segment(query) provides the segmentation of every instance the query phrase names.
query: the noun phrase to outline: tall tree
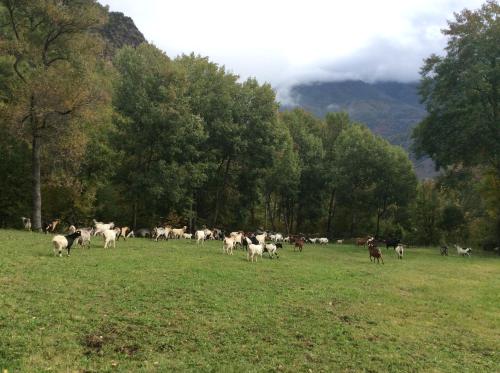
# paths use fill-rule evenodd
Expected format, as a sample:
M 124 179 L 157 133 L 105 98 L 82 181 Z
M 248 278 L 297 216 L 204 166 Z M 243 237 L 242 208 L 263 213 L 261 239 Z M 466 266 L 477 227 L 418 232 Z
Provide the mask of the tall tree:
M 422 77 L 420 91 L 423 102 L 429 114 L 416 128 L 413 135 L 416 149 L 419 154 L 428 154 L 435 160 L 438 166 L 447 166 L 456 164 L 475 165 L 487 165 L 494 168 L 500 176 L 500 13 L 500 6 L 496 0 L 489 0 L 477 11 L 465 10 L 455 15 L 455 21 L 449 22 L 448 28 L 443 31 L 448 38 L 445 56 L 432 55 L 426 60 L 421 72 Z
M 102 90 L 94 73 L 101 50 L 101 40 L 91 31 L 106 20 L 101 9 L 94 0 L 78 0 L 66 2 L 55 0 L 0 0 L 0 52 L 10 63 L 11 68 L 14 73 L 8 83 L 9 100 L 2 110 L 2 116 L 11 124 L 13 129 L 24 136 L 31 145 L 32 191 L 32 216 L 34 229 L 41 229 L 42 206 L 41 185 L 41 155 L 44 145 L 52 141 L 60 141 L 60 133 L 69 133 L 75 121 L 96 109 L 95 102 L 102 102 Z
M 152 45 L 143 44 L 136 48 L 126 47 L 119 51 L 115 59 L 115 65 L 119 75 L 116 84 L 113 100 L 113 105 L 117 114 L 115 118 L 116 128 L 114 143 L 116 150 L 121 154 L 120 165 L 117 171 L 118 183 L 132 205 L 132 222 L 135 227 L 141 210 L 145 215 L 143 223 L 154 224 L 160 217 L 174 211 L 192 184 L 199 184 L 199 179 L 203 179 L 204 168 L 196 167 L 201 146 L 206 137 L 199 117 L 191 113 L 186 94 L 187 83 L 182 70 L 178 69 L 164 53 Z

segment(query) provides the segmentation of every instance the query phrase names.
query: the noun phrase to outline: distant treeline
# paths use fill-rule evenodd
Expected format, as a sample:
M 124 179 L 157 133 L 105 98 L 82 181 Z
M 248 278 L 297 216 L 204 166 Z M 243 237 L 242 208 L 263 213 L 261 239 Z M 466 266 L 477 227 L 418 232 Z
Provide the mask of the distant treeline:
M 423 97 L 430 114 L 415 133 L 417 150 L 432 157 L 448 171 L 438 180 L 418 183 L 407 152 L 375 135 L 362 124 L 353 122 L 346 113 L 328 113 L 322 120 L 301 109 L 280 112 L 272 86 L 250 79 L 244 81 L 208 59 L 191 54 L 172 59 L 153 45 L 126 46 L 109 55 L 109 48 L 96 30 L 107 22 L 107 11 L 92 0 L 63 3 L 56 1 L 0 1 L 0 226 L 21 227 L 21 216 L 31 217 L 34 229 L 40 227 L 42 220 L 60 218 L 68 224 L 88 225 L 92 218 L 135 227 L 150 227 L 162 223 L 199 228 L 204 226 L 251 230 L 260 228 L 291 233 L 317 233 L 331 238 L 352 237 L 370 234 L 423 244 L 470 241 L 491 246 L 497 243 L 500 230 L 497 207 L 491 207 L 498 199 L 499 171 L 483 162 L 467 164 L 458 161 L 442 162 L 435 151 L 426 149 L 428 132 L 422 130 L 432 122 L 435 96 L 426 95 L 425 74 L 423 78 Z

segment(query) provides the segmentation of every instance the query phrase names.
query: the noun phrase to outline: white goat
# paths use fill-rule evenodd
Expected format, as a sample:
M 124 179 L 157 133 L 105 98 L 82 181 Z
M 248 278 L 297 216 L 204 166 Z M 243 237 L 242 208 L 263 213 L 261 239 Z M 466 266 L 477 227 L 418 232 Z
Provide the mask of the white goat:
M 256 235 L 255 237 L 259 243 L 260 244 L 262 245 L 265 244 L 265 240 L 267 236 L 267 233 L 265 232 L 259 235 Z
M 204 238 L 205 240 L 214 239 L 213 232 L 210 230 L 205 228 L 203 231 L 204 233 Z
M 183 238 L 188 239 L 192 239 L 192 236 L 194 236 L 190 233 L 184 233 L 183 236 Z
M 273 256 L 279 257 L 277 253 L 277 248 L 276 244 L 266 244 L 265 243 L 263 252 L 268 252 L 271 259 L 273 258 Z
M 231 238 L 233 238 L 235 246 L 238 245 L 243 246 L 243 234 L 240 232 L 232 232 L 230 235 Z
M 276 233 L 275 236 L 275 242 L 282 242 L 284 239 L 282 234 L 280 233 Z
M 30 218 L 22 217 L 21 220 L 22 218 L 23 225 L 26 230 L 31 231 L 31 220 Z
M 398 257 L 398 259 L 403 259 L 404 250 L 404 246 L 400 244 L 396 246 L 395 251 Z
M 81 235 L 78 239 L 77 242 L 80 246 L 88 248 L 90 248 L 91 240 L 91 229 L 80 229 Z
M 259 256 L 260 255 L 262 259 L 263 249 L 263 245 L 261 244 L 256 245 L 254 244 L 250 244 L 249 243 L 248 248 L 247 260 L 253 262 L 255 257 L 255 262 L 257 262 L 257 256 Z
M 105 249 L 111 246 L 111 244 L 113 244 L 113 248 L 116 248 L 116 239 L 117 235 L 116 231 L 111 229 L 108 229 L 102 232 L 104 239 L 104 247 Z
M 234 238 L 230 237 L 225 237 L 223 243 L 223 252 L 228 254 L 229 255 L 233 255 L 233 250 L 235 245 L 235 241 Z
M 159 238 L 163 237 L 164 239 L 168 239 L 168 234 L 169 236 L 170 229 L 161 227 L 155 227 L 153 230 L 153 237 L 155 240 L 157 242 Z
M 114 228 L 114 223 L 112 222 L 109 223 L 97 222 L 95 219 L 93 220 L 95 229 L 94 230 L 94 236 L 98 235 L 96 234 L 101 234 L 106 230 L 110 230 Z
M 340 239 L 336 241 L 338 245 L 339 244 L 343 244 L 344 240 L 342 239 Z
M 54 253 L 56 256 L 58 251 L 60 258 L 62 255 L 62 250 L 66 249 L 67 251 L 67 255 L 69 258 L 70 254 L 70 250 L 75 240 L 79 237 L 80 237 L 81 233 L 80 231 L 76 231 L 76 232 L 69 235 L 64 236 L 62 235 L 58 235 L 54 236 L 52 240 L 54 247 Z
M 171 231 L 172 237 L 176 239 L 180 239 L 183 235 L 187 229 L 187 226 L 182 227 L 184 228 L 176 229 L 172 229 Z
M 462 257 L 469 256 L 470 258 L 472 250 L 471 248 L 463 248 L 457 245 L 455 245 L 457 252 L 459 256 L 464 256 Z
M 204 244 L 205 238 L 205 232 L 203 230 L 199 230 L 195 232 L 195 238 L 197 241 L 197 246 L 200 242 L 203 244 Z
M 329 241 L 328 238 L 318 238 L 317 241 L 320 244 L 326 244 L 324 245 L 328 244 Z

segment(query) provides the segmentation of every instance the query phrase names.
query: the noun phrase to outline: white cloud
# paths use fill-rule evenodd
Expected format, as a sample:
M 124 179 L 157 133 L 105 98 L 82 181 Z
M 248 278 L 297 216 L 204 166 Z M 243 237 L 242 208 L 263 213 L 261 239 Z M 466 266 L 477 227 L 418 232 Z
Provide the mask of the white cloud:
M 439 29 L 446 27 L 446 20 L 465 7 L 478 8 L 483 0 L 361 0 L 355 1 L 301 0 L 280 1 L 264 0 L 245 1 L 225 0 L 174 0 L 170 1 L 154 0 L 100 0 L 114 11 L 121 11 L 132 18 L 145 37 L 171 56 L 192 52 L 206 56 L 244 78 L 254 75 L 260 82 L 269 81 L 275 86 L 285 88 L 297 82 L 351 78 L 367 80 L 416 80 L 423 58 L 433 53 L 440 53 L 446 42 Z

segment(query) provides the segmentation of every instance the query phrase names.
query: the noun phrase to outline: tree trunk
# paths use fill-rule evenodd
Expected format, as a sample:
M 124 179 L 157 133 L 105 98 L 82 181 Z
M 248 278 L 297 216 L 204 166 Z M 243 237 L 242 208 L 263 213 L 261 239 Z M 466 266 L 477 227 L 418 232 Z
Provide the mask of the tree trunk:
M 377 220 L 376 229 L 376 233 L 375 237 L 377 238 L 379 237 L 379 233 L 380 221 L 381 214 L 377 212 Z
M 42 199 L 41 196 L 41 162 L 40 158 L 41 138 L 36 128 L 36 124 L 33 124 L 32 152 L 32 209 L 33 231 L 42 231 L 41 210 Z
M 133 208 L 133 230 L 136 230 L 137 228 L 137 201 L 138 200 L 134 199 Z
M 352 213 L 352 217 L 350 229 L 350 237 L 354 237 L 355 226 L 356 222 L 356 215 L 354 211 Z
M 332 229 L 331 225 L 334 217 L 336 206 L 335 199 L 336 189 L 333 189 L 331 195 L 330 199 L 328 216 L 327 229 L 327 237 L 332 240 Z

